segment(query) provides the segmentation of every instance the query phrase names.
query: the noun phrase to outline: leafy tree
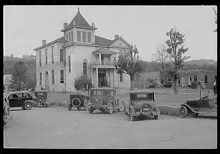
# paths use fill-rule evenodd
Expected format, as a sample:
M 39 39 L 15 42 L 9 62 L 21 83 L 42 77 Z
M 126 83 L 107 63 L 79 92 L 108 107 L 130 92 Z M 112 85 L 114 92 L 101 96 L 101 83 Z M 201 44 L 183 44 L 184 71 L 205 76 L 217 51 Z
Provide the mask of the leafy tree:
M 215 16 L 215 22 L 217 26 L 217 11 L 213 8 Z M 217 32 L 217 29 L 215 29 L 214 32 Z
M 152 57 L 153 61 L 154 61 L 161 64 L 162 71 L 163 70 L 167 67 L 166 65 L 168 61 L 169 56 L 167 52 L 166 51 L 166 46 L 167 45 L 163 44 L 161 45 L 159 46 L 161 47 L 157 47 L 156 52 L 156 53 L 152 55 Z
M 185 39 L 184 40 L 185 35 L 181 34 L 180 32 L 175 29 L 177 28 L 171 28 L 171 30 L 165 34 L 170 38 L 166 41 L 167 46 L 168 46 L 167 50 L 166 50 L 169 55 L 169 59 L 172 64 L 173 64 L 173 68 L 174 72 L 173 72 L 172 76 L 174 83 L 174 94 L 178 94 L 178 87 L 177 87 L 179 75 L 178 71 L 184 66 L 184 61 L 190 58 L 189 56 L 183 56 L 183 54 L 185 54 L 187 52 L 188 48 L 185 48 L 183 44 Z
M 125 51 L 122 51 L 119 56 L 118 63 L 117 61 L 115 68 L 116 66 L 117 73 L 121 74 L 124 73 L 130 75 L 130 89 L 133 90 L 133 84 L 134 78 L 136 74 L 142 72 L 143 70 L 142 63 L 139 59 L 139 53 L 136 47 L 130 46 L 130 49 Z
M 27 69 L 23 62 L 21 61 L 20 61 L 16 63 L 13 68 L 12 73 L 12 78 L 11 83 L 9 87 L 10 88 L 13 90 L 19 90 L 17 91 L 24 90 L 26 87 L 27 73 Z
M 91 78 L 90 78 L 86 75 L 82 74 L 82 75 L 78 77 L 75 79 L 75 83 L 74 86 L 77 91 L 77 92 L 83 88 L 87 89 L 87 85 L 88 86 L 88 90 L 92 87 L 92 83 Z

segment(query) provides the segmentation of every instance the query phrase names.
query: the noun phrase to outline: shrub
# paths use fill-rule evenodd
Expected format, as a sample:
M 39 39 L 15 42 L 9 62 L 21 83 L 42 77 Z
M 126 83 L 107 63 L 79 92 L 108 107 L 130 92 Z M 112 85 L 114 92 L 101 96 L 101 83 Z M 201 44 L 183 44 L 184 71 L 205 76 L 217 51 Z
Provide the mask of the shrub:
M 74 86 L 77 91 L 78 91 L 84 88 L 86 90 L 90 89 L 92 87 L 92 83 L 91 78 L 90 78 L 86 75 L 82 74 L 82 75 L 78 77 L 75 79 L 75 83 Z

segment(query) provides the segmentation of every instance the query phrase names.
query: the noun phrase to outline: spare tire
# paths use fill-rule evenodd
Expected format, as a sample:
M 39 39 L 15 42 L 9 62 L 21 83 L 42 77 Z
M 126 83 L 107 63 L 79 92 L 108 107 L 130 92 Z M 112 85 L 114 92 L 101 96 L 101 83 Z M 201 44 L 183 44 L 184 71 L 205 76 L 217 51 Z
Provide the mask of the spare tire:
M 42 97 L 38 97 L 37 102 L 37 103 L 42 105 L 44 102 L 44 98 Z
M 81 104 L 81 100 L 78 98 L 73 98 L 71 102 L 73 107 L 79 107 Z
M 140 111 L 141 109 L 142 114 L 146 115 L 150 115 L 153 109 L 152 105 L 147 103 L 146 103 L 142 105 Z

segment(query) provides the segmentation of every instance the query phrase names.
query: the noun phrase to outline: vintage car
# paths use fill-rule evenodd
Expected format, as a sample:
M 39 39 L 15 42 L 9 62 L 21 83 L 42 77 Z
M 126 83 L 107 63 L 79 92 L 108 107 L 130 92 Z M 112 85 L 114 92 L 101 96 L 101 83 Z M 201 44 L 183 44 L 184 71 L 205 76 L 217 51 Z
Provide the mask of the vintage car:
M 17 91 L 13 92 L 9 92 L 8 97 L 7 95 L 7 100 L 8 98 L 10 108 L 17 107 L 22 107 L 23 110 L 29 110 L 33 108 L 31 107 L 36 107 L 37 105 L 36 100 L 37 100 L 35 96 L 33 95 L 28 91 Z
M 217 96 L 210 97 L 207 95 L 203 97 L 190 100 L 187 100 L 186 103 L 182 104 L 181 105 L 180 112 L 180 116 L 183 118 L 188 117 L 186 116 L 191 115 L 198 116 L 198 114 L 204 114 L 217 113 Z
M 131 92 L 130 93 L 130 100 L 125 102 L 125 113 L 129 115 L 131 121 L 134 121 L 135 119 L 135 117 L 144 116 L 150 116 L 148 115 L 154 116 L 155 119 L 159 119 L 158 118 L 160 114 L 159 108 L 156 104 L 154 100 L 154 92 L 142 91 L 133 91 Z
M 77 108 L 79 111 L 81 108 L 85 108 L 86 110 L 88 99 L 89 101 L 89 97 L 81 94 L 71 94 L 69 100 L 68 106 L 68 110 L 70 111 L 74 108 Z
M 8 103 L 8 101 L 5 95 L 7 94 L 4 94 L 3 101 L 4 102 L 3 105 L 3 124 L 6 125 L 10 119 L 11 116 L 10 111 L 10 107 Z
M 35 91 L 34 94 L 37 99 L 36 101 L 38 105 L 38 107 L 48 107 L 47 95 L 47 91 L 41 90 L 37 91 Z
M 88 110 L 90 114 L 92 114 L 94 110 L 98 109 L 102 112 L 108 111 L 107 112 L 110 114 L 117 110 L 118 111 L 124 111 L 124 102 L 120 102 L 119 99 L 116 99 L 116 90 L 113 88 L 91 88 L 89 94 L 90 92 L 90 99 L 88 103 Z

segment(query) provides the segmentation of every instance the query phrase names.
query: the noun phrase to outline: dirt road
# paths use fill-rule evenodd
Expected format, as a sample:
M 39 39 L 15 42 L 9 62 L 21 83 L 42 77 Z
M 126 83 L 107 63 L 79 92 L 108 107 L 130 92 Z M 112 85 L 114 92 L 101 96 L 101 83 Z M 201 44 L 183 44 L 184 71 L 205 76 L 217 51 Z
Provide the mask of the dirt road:
M 150 118 L 137 121 L 131 122 L 127 116 L 122 112 L 115 113 L 111 115 L 103 113 L 98 111 L 91 115 L 85 111 L 69 111 L 65 108 L 35 108 L 32 110 L 28 111 L 17 109 L 12 109 L 13 119 L 9 124 L 4 127 L 4 148 L 35 148 L 66 149 L 83 148 L 81 149 L 96 148 L 117 148 L 122 149 L 145 148 L 149 149 L 162 148 L 200 148 L 204 149 L 209 148 L 217 148 L 217 118 L 203 117 L 182 119 L 178 117 L 162 116 L 158 121 Z

